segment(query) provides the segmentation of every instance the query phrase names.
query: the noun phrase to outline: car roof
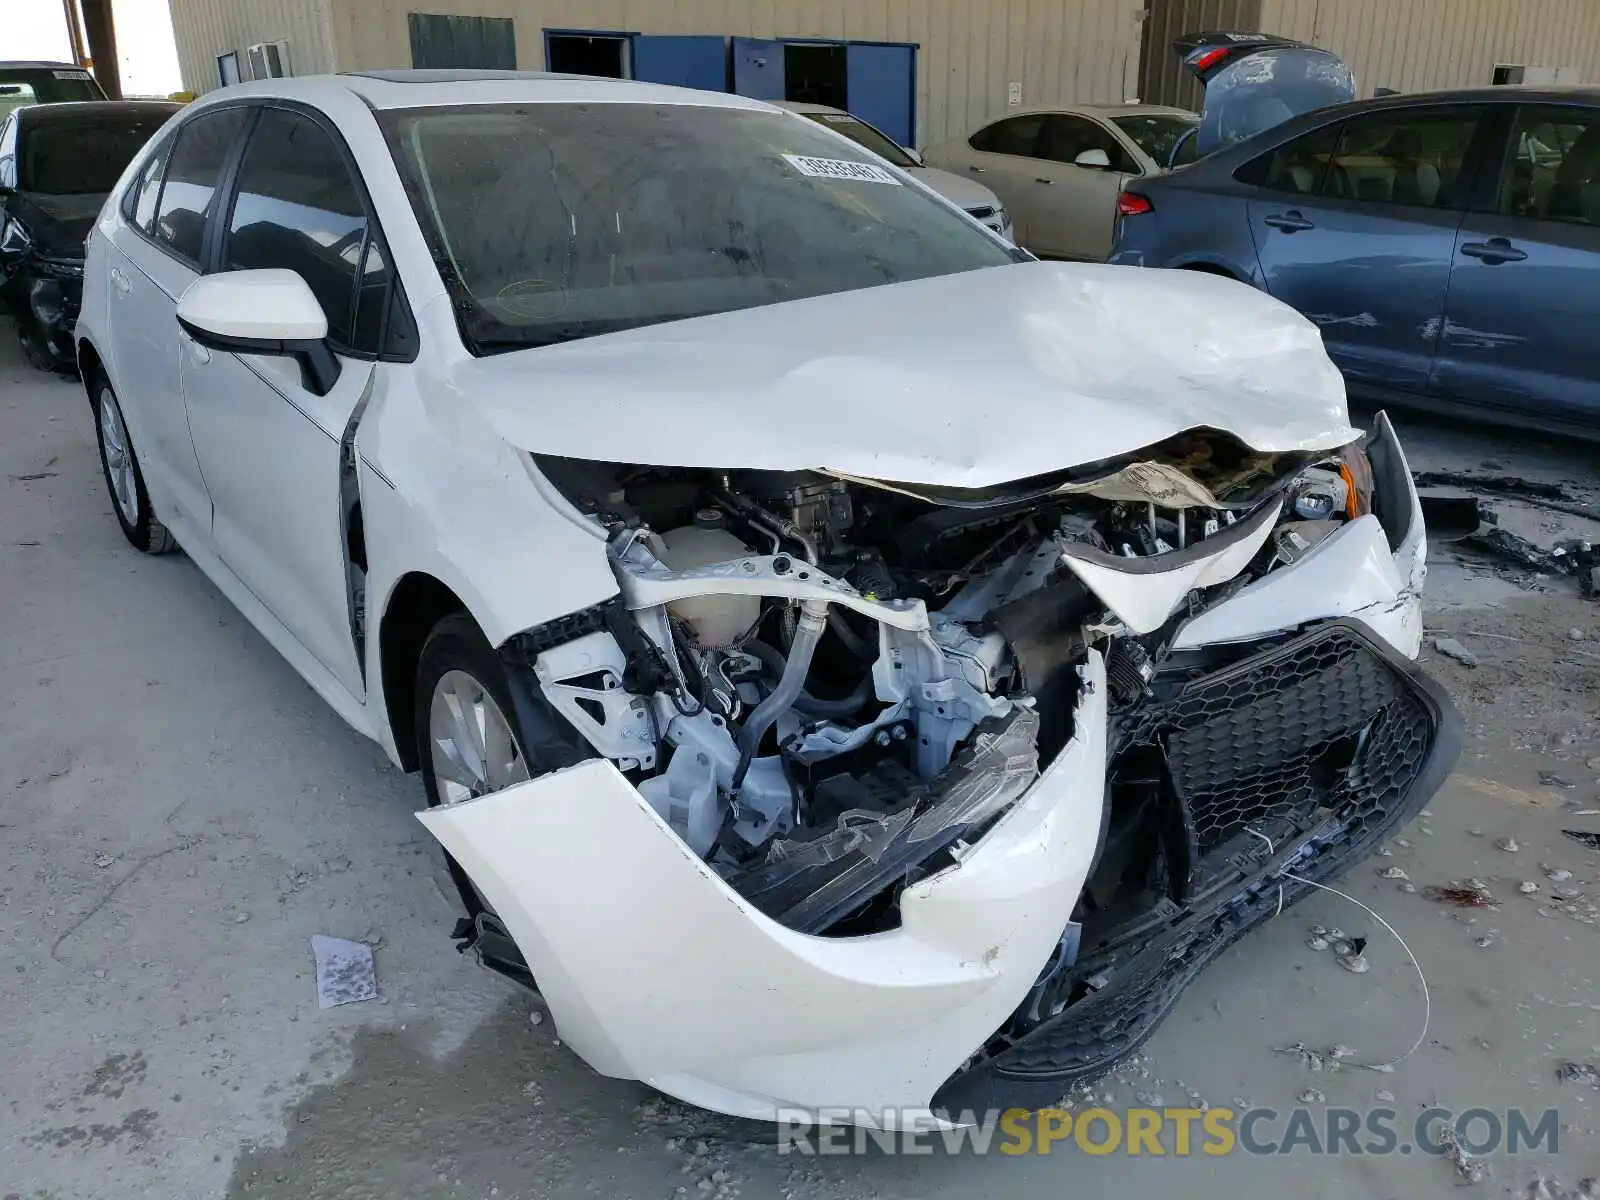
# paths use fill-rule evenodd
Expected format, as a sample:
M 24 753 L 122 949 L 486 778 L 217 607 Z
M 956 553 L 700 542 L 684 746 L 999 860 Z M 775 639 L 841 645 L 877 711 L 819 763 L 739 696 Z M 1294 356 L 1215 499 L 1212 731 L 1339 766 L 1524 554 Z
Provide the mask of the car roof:
M 321 106 L 352 94 L 374 110 L 481 104 L 550 103 L 614 103 L 683 105 L 773 111 L 765 102 L 728 94 L 601 77 L 538 72 L 435 69 L 399 69 L 272 79 L 242 83 L 209 93 L 198 102 L 202 107 L 214 99 L 255 96 L 297 100 Z
M 55 69 L 79 71 L 88 73 L 88 69 L 76 63 L 61 61 L 35 60 L 0 60 L 0 70 L 11 69 Z
M 770 102 L 775 107 L 801 114 L 823 114 L 851 116 L 846 110 L 813 102 L 807 102 L 782 100 Z
M 170 115 L 184 107 L 176 102 L 164 101 L 73 101 L 33 104 L 21 107 L 17 111 L 29 125 L 56 121 L 90 119 L 120 115 Z
M 1003 115 L 995 117 L 989 124 L 1009 117 L 1048 114 L 1066 114 L 1087 116 L 1107 119 L 1124 116 L 1168 116 L 1198 119 L 1193 111 L 1179 107 L 1136 103 L 1113 104 L 1105 103 L 1062 103 L 1029 106 L 1009 109 Z

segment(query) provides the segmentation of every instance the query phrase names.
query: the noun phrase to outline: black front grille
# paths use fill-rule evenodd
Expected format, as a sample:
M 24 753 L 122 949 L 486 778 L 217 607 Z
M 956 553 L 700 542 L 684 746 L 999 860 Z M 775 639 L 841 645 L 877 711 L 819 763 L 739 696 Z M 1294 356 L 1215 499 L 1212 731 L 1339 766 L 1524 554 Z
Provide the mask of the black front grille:
M 1174 696 L 1142 716 L 1138 733 L 1123 746 L 1125 754 L 1152 743 L 1163 750 L 1176 793 L 1188 809 L 1202 856 L 1226 844 L 1250 826 L 1404 790 L 1422 763 L 1430 722 L 1407 682 L 1371 646 L 1343 627 L 1333 627 L 1325 635 L 1300 643 L 1294 653 L 1261 656 L 1188 683 Z
M 1111 776 L 1154 751 L 1163 755 L 1176 800 L 1184 806 L 1201 876 L 1189 900 L 1133 938 L 1085 953 L 1057 994 L 1077 997 L 1056 1015 L 1020 1029 L 1017 1025 L 945 1085 L 935 1103 L 948 1108 L 1050 1104 L 1070 1081 L 1098 1076 L 1139 1048 L 1198 972 L 1243 934 L 1311 890 L 1308 884 L 1284 879 L 1283 871 L 1318 882 L 1339 875 L 1417 813 L 1442 782 L 1459 753 L 1460 719 L 1439 687 L 1352 623 L 1338 621 L 1228 667 L 1162 688 L 1162 699 L 1139 713 L 1117 736 Z

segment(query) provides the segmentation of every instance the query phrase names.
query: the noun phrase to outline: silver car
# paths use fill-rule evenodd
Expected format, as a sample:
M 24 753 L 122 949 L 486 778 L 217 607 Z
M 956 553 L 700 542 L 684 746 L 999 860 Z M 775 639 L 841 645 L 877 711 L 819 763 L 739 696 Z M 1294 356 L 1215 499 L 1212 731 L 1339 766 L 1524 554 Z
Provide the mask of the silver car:
M 1149 105 L 1098 106 L 1080 104 L 1014 111 L 967 136 L 928 149 L 925 161 L 952 174 L 980 180 L 1001 199 L 1014 224 L 1016 241 L 1040 256 L 1102 261 L 1111 253 L 1118 198 L 1126 181 L 1161 173 L 1173 146 L 1199 122 L 1196 114 L 1183 109 Z

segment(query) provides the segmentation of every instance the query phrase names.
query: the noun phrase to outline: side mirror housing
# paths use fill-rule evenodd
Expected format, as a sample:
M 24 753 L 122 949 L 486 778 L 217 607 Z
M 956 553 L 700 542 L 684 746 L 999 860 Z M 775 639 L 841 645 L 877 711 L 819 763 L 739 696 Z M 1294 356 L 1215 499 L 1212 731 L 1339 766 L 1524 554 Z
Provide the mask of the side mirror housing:
M 1085 168 L 1094 169 L 1109 169 L 1111 165 L 1110 157 L 1104 149 L 1094 148 L 1079 153 L 1074 160 L 1074 165 Z
M 293 358 L 300 364 L 305 389 L 317 395 L 327 395 L 340 375 L 339 361 L 328 344 L 326 314 L 302 276 L 288 269 L 258 269 L 206 275 L 196 280 L 183 294 L 176 309 L 179 326 L 198 344 L 220 352 L 277 355 Z

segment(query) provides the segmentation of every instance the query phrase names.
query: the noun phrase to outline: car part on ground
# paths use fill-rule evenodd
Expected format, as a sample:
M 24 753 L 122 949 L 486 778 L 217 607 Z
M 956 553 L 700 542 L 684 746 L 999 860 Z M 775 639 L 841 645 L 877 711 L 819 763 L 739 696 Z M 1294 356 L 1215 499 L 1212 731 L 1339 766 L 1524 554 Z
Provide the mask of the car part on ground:
M 105 199 L 126 165 L 179 106 L 164 102 L 47 103 L 22 109 L 0 123 L 0 303 L 10 310 L 23 351 L 31 366 L 68 373 L 77 365 L 72 333 L 81 303 L 85 239 Z M 0 88 L 6 76 L 0 63 Z

